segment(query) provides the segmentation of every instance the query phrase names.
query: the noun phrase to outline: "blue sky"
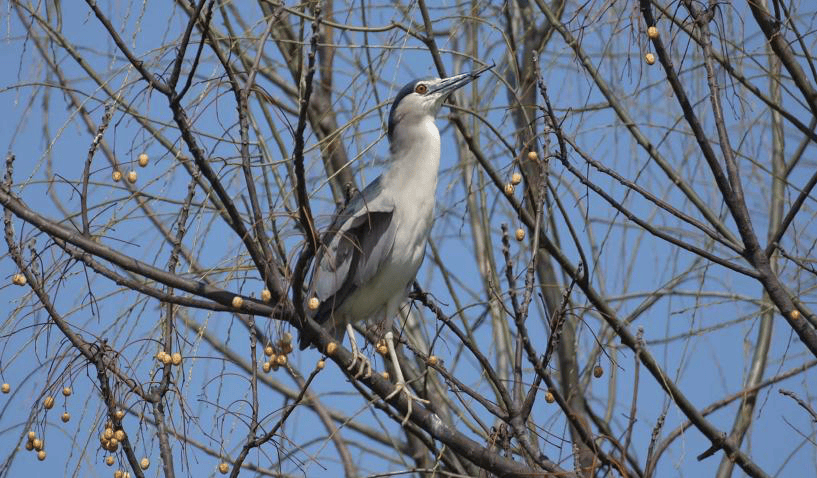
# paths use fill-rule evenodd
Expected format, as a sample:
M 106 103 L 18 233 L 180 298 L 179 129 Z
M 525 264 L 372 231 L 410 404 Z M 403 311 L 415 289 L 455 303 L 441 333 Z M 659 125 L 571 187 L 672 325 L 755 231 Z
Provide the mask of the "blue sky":
M 57 392 L 57 406 L 46 415 L 37 410 L 38 430 L 45 432 L 48 459 L 40 464 L 31 453 L 18 452 L 10 477 L 25 472 L 110 476 L 96 442 L 100 409 L 94 388 L 95 372 L 74 357 L 55 328 L 44 329 L 45 314 L 22 296 L 24 288 L 0 287 L 0 300 L 9 310 L 0 327 L 0 364 L 3 380 L 14 384 L 14 394 L 0 397 L 0 454 L 9 454 L 22 434 L 32 404 L 48 384 Z M 757 283 L 713 264 L 701 263 L 673 295 L 662 298 L 631 326 L 642 327 L 650 351 L 692 402 L 701 408 L 741 389 L 757 330 L 761 289 Z M 43 83 L 54 82 L 11 5 L 5 12 L 0 78 L 0 143 L 15 154 L 15 191 L 36 211 L 51 218 L 63 215 L 50 195 L 56 195 L 73 214 L 79 210 L 79 196 L 70 182 L 78 182 L 92 137 L 63 92 Z M 398 29 L 367 35 L 372 47 L 366 55 L 361 32 L 337 33 L 334 105 L 359 186 L 375 178 L 389 151 L 383 132 L 388 100 L 410 78 L 437 75 L 425 46 Z M 624 318 L 644 297 L 693 264 L 695 257 L 643 232 L 584 187 L 554 160 L 550 177 L 592 263 L 594 287 L 605 294 Z M 600 18 L 594 23 L 581 13 L 571 24 L 577 30 L 586 22 L 583 43 L 650 138 L 712 208 L 721 213 L 715 188 L 690 136 L 675 127 L 680 112 L 657 66 L 648 67 L 640 60 L 645 44 L 623 11 L 594 11 Z M 31 227 L 15 221 L 17 237 L 33 238 L 47 265 L 61 264 L 50 288 L 60 311 L 88 336 L 104 336 L 123 352 L 122 363 L 144 381 L 152 376 L 160 310 L 157 302 L 129 292 L 75 265 L 68 266 Z M 565 119 L 563 127 L 592 156 L 696 218 L 701 218 L 633 141 L 610 108 L 596 108 L 604 99 L 558 35 L 542 55 L 542 73 L 555 108 Z M 185 363 L 177 383 L 191 427 L 185 428 L 176 404 L 173 425 L 204 446 L 233 456 L 247 432 L 239 416 L 247 412 L 248 386 L 242 370 L 211 347 L 202 334 L 180 332 Z M 469 307 L 462 315 L 493 359 L 493 328 L 484 318 L 486 296 L 476 260 L 462 171 L 468 159 L 458 156 L 455 134 L 443 111 L 438 122 L 444 138 L 434 244 L 455 279 L 452 288 Z M 776 390 L 792 389 L 805 398 L 813 394 L 815 372 L 809 371 L 760 392 L 750 441 L 743 447 L 767 473 L 793 477 L 810 473 L 815 465 L 814 428 L 804 411 Z M 132 117 L 117 111 L 105 137 L 123 171 L 136 170 L 140 189 L 165 225 L 172 226 L 190 179 L 172 153 L 162 146 Z M 200 139 L 242 211 L 246 191 L 239 165 L 235 106 L 218 65 L 211 56 L 199 68 L 186 104 Z M 85 5 L 62 9 L 62 31 L 136 110 L 178 147 L 166 100 L 128 68 Z M 162 268 L 170 251 L 126 188 L 109 180 L 113 169 L 98 151 L 91 178 L 94 224 L 109 246 Z M 209 208 L 201 191 L 194 202 L 186 243 L 209 278 L 230 291 L 259 295 L 261 284 L 240 242 Z M 727 119 L 739 152 L 756 228 L 765 232 L 769 138 L 762 126 L 769 112 L 743 89 L 726 81 Z M 106 5 L 129 45 L 155 73 L 166 72 L 175 50 L 160 48 L 178 38 L 184 15 L 160 3 Z M 335 474 L 342 469 L 314 413 L 301 408 L 288 420 L 279 448 L 263 447 L 262 465 L 283 459 L 283 470 L 297 475 Z M 293 221 L 282 218 L 293 205 L 281 152 L 291 152 L 292 117 L 272 108 L 272 120 L 281 143 L 268 128 L 253 136 L 259 188 L 265 171 L 271 178 L 274 213 L 291 261 L 301 240 Z M 496 75 L 506 75 L 503 31 L 482 25 L 478 57 L 499 66 L 459 98 L 483 113 L 511 143 L 514 129 L 504 88 Z M 632 353 L 613 339 L 599 360 L 606 372 L 602 379 L 590 381 L 590 406 L 603 415 L 615 379 L 611 421 L 620 433 L 629 414 L 635 370 Z M 333 363 L 328 365 L 312 388 L 326 403 L 370 427 L 381 427 L 402 441 L 402 432 L 360 398 Z M 662 458 L 656 476 L 707 476 L 715 473 L 721 454 L 698 463 L 695 457 L 709 446 L 698 431 L 689 429 Z M 577 154 L 570 160 L 641 217 L 700 245 L 704 239 L 619 184 L 584 165 Z M 642 366 L 632 445 L 642 465 L 654 424 L 668 400 Z M 569 436 L 561 411 L 540 399 L 533 409 L 547 456 L 571 468 Z M 431 10 L 436 28 L 452 30 L 436 38 L 449 72 L 471 69 L 472 62 L 461 64 L 467 30 L 454 7 Z M 501 268 L 500 223 L 521 224 L 479 171 L 470 175 L 486 207 L 494 263 Z M 766 377 L 806 364 L 810 356 L 782 320 L 777 320 Z M 248 361 L 247 330 L 229 314 L 190 311 L 190 317 Z M 54 55 L 95 123 L 102 119 L 104 92 L 59 48 Z M 578 320 L 579 363 L 583 371 L 594 367 L 590 354 L 605 326 L 578 293 L 573 316 Z M 467 385 L 493 396 L 473 359 L 461 358 L 457 343 L 447 334 L 434 350 Z M 308 173 L 316 215 L 326 217 L 334 210 L 314 136 L 307 137 Z M 418 278 L 451 315 L 456 312 L 455 301 L 429 251 Z M 158 473 L 158 446 L 149 425 L 139 428 L 138 408 L 125 421 L 138 453 L 152 458 L 151 473 Z M 388 450 L 367 443 L 353 452 L 363 473 L 399 469 Z M 492 131 L 479 125 L 480 144 L 502 177 L 510 177 L 515 165 Z M 191 448 L 185 453 L 175 445 L 177 474 L 213 474 L 217 459 Z M 793 227 L 790 247 L 807 257 L 814 240 L 813 200 Z M 683 73 L 713 139 L 704 78 L 696 67 Z M 798 275 L 788 263 L 783 272 L 806 302 L 813 303 L 813 277 Z M 380 5 L 366 10 L 370 26 L 406 20 L 391 6 Z M 270 424 L 287 401 L 265 387 L 259 397 Z M 815 167 L 811 145 L 787 193 L 793 195 Z M 545 341 L 545 315 L 535 298 L 529 322 L 532 336 Z M 320 356 L 312 349 L 289 356 L 295 367 L 306 375 Z M 563 220 L 554 207 L 556 231 L 567 255 L 578 261 Z M 361 25 L 358 6 L 336 5 L 335 20 Z M 722 431 L 732 427 L 734 404 L 708 417 Z M 698 61 L 679 37 L 673 48 L 680 65 L 697 65 Z M 515 242 L 511 247 L 521 284 L 529 251 Z M 685 421 L 677 406 L 669 405 L 664 433 Z M 277 62 L 276 74 L 291 82 L 273 42 L 263 49 Z M 745 34 L 743 47 L 759 57 L 763 45 L 757 35 Z M 791 156 L 801 137 L 794 129 L 786 131 L 786 153 Z M 747 56 L 740 63 L 752 78 L 758 77 L 757 57 Z M 418 317 L 427 336 L 439 326 L 424 310 Z M 379 77 L 373 86 L 358 66 L 371 61 Z M 16 271 L 11 259 L 0 257 L 0 277 L 7 278 Z M 804 113 L 796 95 L 786 94 L 783 101 L 796 112 Z M 150 154 L 150 167 L 140 168 L 134 163 L 141 152 Z M 407 4 L 408 16 L 418 25 L 422 21 L 415 4 Z M 278 98 L 281 91 L 263 77 L 258 83 Z M 279 371 L 271 376 L 294 390 L 294 381 Z M 261 329 L 275 336 L 283 327 L 264 321 Z M 66 427 L 57 420 L 63 408 L 74 416 Z M 75 393 L 65 400 L 57 391 L 70 382 Z M 488 4 L 479 7 L 480 16 L 498 20 Z M 702 332 L 664 343 L 661 339 L 698 330 Z M 261 35 L 265 25 L 259 21 L 247 35 Z M 262 126 L 269 128 L 256 104 L 252 109 Z M 134 402 L 124 389 L 118 391 L 125 404 Z M 346 427 L 342 430 L 353 442 L 360 436 Z M 476 413 L 490 425 L 492 417 L 480 410 Z M 57 181 L 49 185 L 45 178 L 52 170 Z M 247 9 L 245 18 L 257 18 L 256 10 Z M 728 15 L 745 16 L 747 12 L 727 10 Z M 184 262 L 179 273 L 193 275 Z M 499 291 L 508 289 L 502 273 Z M 467 102 L 474 90 L 477 103 Z

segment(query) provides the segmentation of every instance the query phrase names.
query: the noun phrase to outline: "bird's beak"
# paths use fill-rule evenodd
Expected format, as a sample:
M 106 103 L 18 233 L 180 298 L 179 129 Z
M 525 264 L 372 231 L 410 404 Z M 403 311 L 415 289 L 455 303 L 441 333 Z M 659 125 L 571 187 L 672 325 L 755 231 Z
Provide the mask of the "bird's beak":
M 444 98 L 445 97 L 454 91 L 466 85 L 476 79 L 481 74 L 495 66 L 494 64 L 474 70 L 471 72 L 458 75 L 442 79 L 433 92 Z

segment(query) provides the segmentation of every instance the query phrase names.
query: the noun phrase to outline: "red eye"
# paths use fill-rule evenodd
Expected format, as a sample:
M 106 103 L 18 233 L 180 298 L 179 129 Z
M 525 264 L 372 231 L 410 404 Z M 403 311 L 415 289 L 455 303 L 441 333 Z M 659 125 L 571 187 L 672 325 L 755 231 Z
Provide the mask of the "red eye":
M 428 91 L 428 87 L 424 84 L 417 84 L 415 88 L 415 92 L 422 95 L 423 94 L 424 94 Z

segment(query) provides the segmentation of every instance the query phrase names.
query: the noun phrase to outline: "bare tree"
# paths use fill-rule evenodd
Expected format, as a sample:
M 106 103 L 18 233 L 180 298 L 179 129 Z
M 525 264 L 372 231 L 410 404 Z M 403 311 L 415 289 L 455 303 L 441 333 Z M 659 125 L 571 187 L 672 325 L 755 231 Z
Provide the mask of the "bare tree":
M 817 462 L 814 366 L 817 362 L 816 265 L 817 87 L 815 6 L 810 2 L 591 1 L 431 2 L 223 2 L 215 1 L 62 3 L 9 0 L 3 16 L 2 138 L 8 149 L 0 194 L 7 251 L 0 262 L 6 311 L 0 330 L 2 476 L 18 476 L 26 469 L 76 476 L 319 476 L 526 476 L 807 475 Z M 303 312 L 311 263 L 332 213 L 374 178 L 388 157 L 384 131 L 393 94 L 412 77 L 448 76 L 492 63 L 497 67 L 450 99 L 440 120 L 443 155 L 435 223 L 420 276 L 394 325 L 401 364 L 414 393 L 429 403 L 410 407 L 389 379 L 390 361 L 377 355 L 383 324 L 361 324 L 377 374 L 356 380 L 347 370 L 352 354 Z M 314 336 L 313 349 L 293 353 L 293 339 L 302 329 Z

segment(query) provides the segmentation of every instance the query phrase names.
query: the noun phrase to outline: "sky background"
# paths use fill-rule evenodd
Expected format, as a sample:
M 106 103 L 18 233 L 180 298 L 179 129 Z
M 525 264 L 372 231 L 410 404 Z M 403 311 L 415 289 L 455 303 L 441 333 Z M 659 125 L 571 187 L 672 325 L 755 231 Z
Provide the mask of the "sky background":
M 644 296 L 688 267 L 700 271 L 678 289 L 691 292 L 661 299 L 631 327 L 642 327 L 650 351 L 699 409 L 741 389 L 759 323 L 758 283 L 676 251 L 624 220 L 555 163 L 552 178 L 573 222 L 586 217 L 591 225 L 580 230 L 595 286 L 614 298 L 620 318 L 634 310 Z M 44 313 L 25 304 L 23 288 L 0 286 L 0 303 L 8 309 L 0 328 L 0 367 L 3 381 L 13 384 L 13 394 L 0 396 L 0 457 L 13 453 L 32 413 L 45 436 L 48 459 L 41 464 L 33 454 L 20 450 L 7 476 L 111 476 L 97 445 L 100 412 L 94 372 L 77 359 L 55 328 L 43 329 Z M 71 182 L 79 180 L 91 137 L 60 89 L 45 86 L 53 80 L 11 3 L 2 12 L 3 43 L 0 47 L 0 144 L 15 155 L 15 190 L 34 210 L 48 217 L 64 216 L 50 196 L 55 194 L 72 213 L 79 211 L 79 196 Z M 395 29 L 367 35 L 373 47 L 366 55 L 362 32 L 338 32 L 334 103 L 359 187 L 376 178 L 389 152 L 383 129 L 390 99 L 409 79 L 437 75 L 430 56 L 420 42 Z M 640 105 L 638 123 L 709 203 L 718 204 L 708 171 L 702 170 L 690 138 L 666 130 L 678 116 L 677 102 L 667 92 L 661 70 L 642 63 L 643 37 L 627 32 L 631 18 L 593 7 L 601 19 L 580 31 L 587 50 L 617 52 L 598 61 L 607 77 L 629 103 Z M 634 144 L 610 109 L 595 108 L 603 99 L 561 39 L 555 37 L 542 56 L 541 71 L 555 108 L 565 119 L 563 127 L 595 158 L 694 215 L 694 211 L 675 190 L 663 189 L 666 179 Z M 50 289 L 58 309 L 89 336 L 103 335 L 120 349 L 130 370 L 146 381 L 154 371 L 159 303 L 129 292 L 74 265 L 66 266 Z M 184 332 L 184 370 L 177 383 L 192 421 L 187 430 L 176 413 L 174 426 L 205 447 L 234 457 L 247 430 L 234 413 L 247 413 L 249 387 L 242 371 L 212 348 L 203 336 Z M 464 313 L 491 357 L 491 333 L 466 208 L 462 163 L 445 107 L 438 122 L 444 140 L 433 243 L 448 270 L 457 272 L 455 288 L 472 306 Z M 816 468 L 815 429 L 804 411 L 776 390 L 793 389 L 804 398 L 814 393 L 815 372 L 811 370 L 760 392 L 752 434 L 743 447 L 766 473 L 781 476 L 811 476 Z M 124 171 L 138 171 L 138 184 L 165 225 L 172 225 L 190 180 L 172 154 L 156 142 L 135 119 L 119 111 L 104 137 Z M 142 116 L 178 145 L 165 98 L 146 87 L 118 53 L 85 3 L 62 6 L 61 31 L 96 70 L 107 72 L 106 85 L 122 90 Z M 210 56 L 200 67 L 190 95 L 189 113 L 202 143 L 237 199 L 245 195 L 236 143 L 238 137 L 234 100 L 220 80 L 223 70 Z M 98 152 L 91 179 L 94 222 L 114 249 L 165 268 L 170 251 L 124 186 L 110 182 L 112 169 Z M 186 241 L 221 288 L 257 297 L 262 285 L 238 239 L 203 204 L 204 196 L 197 194 Z M 185 16 L 168 2 L 112 3 L 104 7 L 133 51 L 155 72 L 165 74 L 175 50 L 162 47 L 180 36 Z M 262 448 L 261 464 L 282 461 L 283 470 L 296 476 L 335 475 L 341 471 L 314 413 L 299 408 L 286 423 L 286 439 Z M 513 127 L 503 86 L 505 31 L 487 26 L 480 30 L 480 62 L 498 64 L 457 100 L 483 107 L 484 114 L 512 142 Z M 607 373 L 590 383 L 593 409 L 604 412 L 613 376 L 616 381 L 613 423 L 627 423 L 635 369 L 632 352 L 611 341 L 600 363 Z M 402 440 L 401 431 L 361 398 L 331 362 L 311 387 L 315 393 L 359 423 L 380 428 Z M 695 457 L 709 446 L 700 433 L 690 429 L 663 455 L 655 476 L 712 476 L 722 454 L 698 463 Z M 633 445 L 642 464 L 652 430 L 668 398 L 641 367 Z M 281 143 L 270 130 L 253 136 L 259 174 L 287 174 L 281 151 L 291 152 L 292 117 L 272 109 Z M 559 409 L 539 399 L 534 409 L 545 455 L 571 469 L 569 434 Z M 476 64 L 451 51 L 463 50 L 465 31 L 454 7 L 431 8 L 436 30 L 451 30 L 437 38 L 448 72 L 468 71 Z M 766 376 L 777 375 L 813 359 L 778 316 Z M 189 317 L 248 361 L 247 329 L 229 314 L 195 311 Z M 728 122 L 736 131 L 763 131 L 746 125 L 767 121 L 768 112 L 751 96 L 729 84 L 725 93 Z M 104 92 L 60 49 L 53 52 L 95 122 L 102 118 Z M 309 134 L 306 155 L 315 214 L 325 222 L 334 209 L 314 137 Z M 760 174 L 770 139 L 749 134 L 732 138 L 740 147 L 748 188 L 765 188 Z M 574 158 L 577 165 L 654 224 L 672 229 L 671 218 Z M 272 202 L 286 249 L 293 258 L 301 240 L 293 221 L 283 218 L 295 203 L 284 179 Z M 603 325 L 578 299 L 580 366 L 587 371 L 597 363 L 587 362 Z M 175 446 L 177 475 L 204 476 L 215 473 L 217 458 Z M 450 315 L 456 308 L 430 251 L 418 278 Z M 494 243 L 500 245 L 500 224 L 521 225 L 500 195 L 483 187 Z M 506 179 L 516 169 L 494 133 L 480 126 L 477 134 L 496 168 Z M 354 452 L 362 474 L 398 469 L 386 447 Z M 158 446 L 149 426 L 131 434 L 138 455 L 151 457 L 149 476 L 159 476 Z M 764 47 L 758 35 L 731 31 L 744 10 L 724 8 L 728 33 L 744 39 L 743 48 L 760 53 Z M 370 26 L 405 20 L 391 4 L 376 4 L 365 10 Z M 462 359 L 454 371 L 467 384 L 491 394 L 475 362 Z M 274 423 L 286 401 L 264 386 L 260 396 L 267 424 Z M 48 252 L 45 263 L 57 262 L 43 237 L 17 220 L 14 233 Z M 313 349 L 289 355 L 294 367 L 307 375 L 320 356 Z M 749 205 L 757 231 L 766 231 L 764 194 L 757 194 Z M 337 5 L 335 21 L 362 25 L 359 5 Z M 54 387 L 57 405 L 47 415 L 32 407 L 47 385 Z M 545 337 L 545 314 L 536 300 L 529 325 L 533 337 Z M 451 364 L 460 352 L 451 338 L 435 342 L 435 353 Z M 731 428 L 736 403 L 707 417 L 722 431 Z M 808 147 L 801 174 L 792 175 L 793 188 L 806 180 L 815 166 L 813 145 Z M 245 19 L 256 27 L 245 36 L 259 36 L 265 27 L 255 8 L 241 6 Z M 566 254 L 575 261 L 578 256 L 560 216 L 555 223 Z M 692 93 L 706 91 L 705 78 L 695 67 L 686 72 Z M 684 415 L 671 404 L 666 415 L 665 434 L 684 421 Z M 817 229 L 807 213 L 793 231 L 812 239 Z M 8 256 L 0 257 L 0 276 L 8 285 L 16 267 Z M 429 339 L 438 326 L 426 311 L 415 312 Z M 813 303 L 813 280 L 796 280 L 806 300 Z M 475 8 L 485 21 L 498 21 L 489 2 Z M 524 245 L 511 245 L 517 265 L 530 258 Z M 750 76 L 760 75 L 751 56 L 739 60 Z M 379 80 L 372 86 L 359 64 L 370 63 Z M 787 131 L 787 154 L 798 146 L 799 132 Z M 283 387 L 298 388 L 281 370 L 272 375 Z M 138 408 L 125 419 L 126 429 L 138 430 Z M 784 103 L 797 113 L 806 111 L 789 92 Z M 150 154 L 150 166 L 140 169 L 134 162 L 141 152 Z M 415 3 L 404 4 L 408 18 L 421 22 Z M 275 336 L 287 327 L 265 322 L 261 328 Z M 65 400 L 57 391 L 69 383 L 75 392 Z M 281 91 L 261 78 L 258 83 L 277 97 Z M 264 50 L 281 62 L 277 48 L 271 41 Z M 58 422 L 63 409 L 73 414 L 68 425 Z M 602 247 L 594 252 L 588 245 L 591 235 Z M 721 292 L 696 299 L 694 291 Z M 45 180 L 50 171 L 60 180 L 52 185 Z M 274 73 L 292 81 L 283 67 Z M 120 398 L 128 404 L 134 401 L 122 390 Z M 498 245 L 493 260 L 503 265 Z M 688 45 L 673 45 L 680 56 Z M 486 179 L 474 172 L 475 185 Z M 44 114 L 44 98 L 53 103 Z M 662 340 L 699 331 L 677 340 Z M 362 449 L 374 446 L 361 438 Z

